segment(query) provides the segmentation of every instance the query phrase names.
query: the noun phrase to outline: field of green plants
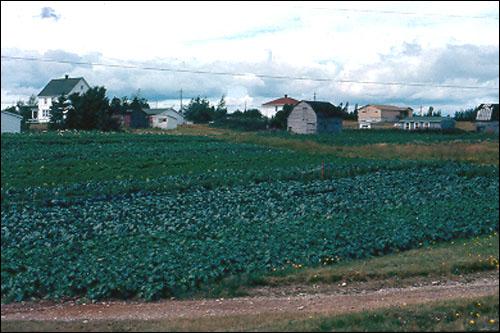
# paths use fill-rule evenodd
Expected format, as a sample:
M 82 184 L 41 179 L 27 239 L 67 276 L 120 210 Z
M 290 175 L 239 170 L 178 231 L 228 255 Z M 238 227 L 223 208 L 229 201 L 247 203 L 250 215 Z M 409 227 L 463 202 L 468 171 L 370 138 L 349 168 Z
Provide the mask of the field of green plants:
M 311 140 L 320 143 L 335 145 L 341 145 L 354 146 L 381 143 L 399 144 L 412 143 L 425 143 L 425 144 L 451 141 L 476 142 L 486 140 L 494 140 L 498 141 L 498 135 L 482 132 L 467 132 L 459 130 L 447 131 L 422 131 L 408 132 L 397 129 L 391 130 L 383 129 L 385 130 L 366 130 L 362 131 L 350 129 L 344 129 L 341 134 L 335 135 L 322 134 L 318 135 L 296 135 L 281 131 L 273 133 L 271 132 L 261 132 L 260 135 L 265 136 L 277 137 L 298 140 Z
M 268 273 L 294 265 L 313 266 L 389 253 L 415 247 L 420 243 L 486 234 L 498 229 L 499 206 L 498 166 L 431 161 L 353 159 L 246 144 L 238 144 L 201 136 L 112 133 L 44 133 L 25 135 L 2 135 L 1 236 L 1 253 L 2 301 L 83 296 L 93 299 L 138 297 L 148 299 L 181 295 L 217 282 L 228 276 L 249 273 Z

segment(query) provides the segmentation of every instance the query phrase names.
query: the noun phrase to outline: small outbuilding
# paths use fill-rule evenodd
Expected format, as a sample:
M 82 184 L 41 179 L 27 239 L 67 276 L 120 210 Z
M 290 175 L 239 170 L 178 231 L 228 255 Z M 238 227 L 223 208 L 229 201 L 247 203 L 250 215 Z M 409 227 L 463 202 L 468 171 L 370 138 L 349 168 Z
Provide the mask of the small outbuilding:
M 499 104 L 481 104 L 478 108 L 478 113 L 477 113 L 475 125 L 476 125 L 476 131 L 481 132 L 487 132 L 499 134 Z
M 11 112 L 5 111 L 1 111 L 1 133 L 20 133 L 21 131 L 21 124 L 23 117 L 20 115 Z
M 449 117 L 427 116 L 413 116 L 415 117 L 404 118 L 398 122 L 398 128 L 405 130 L 446 130 L 455 128 L 455 120 Z
M 151 127 L 165 129 L 175 129 L 179 125 L 181 125 L 185 123 L 184 117 L 182 115 L 172 108 L 167 108 L 163 109 L 150 109 L 153 113 L 149 116 L 150 122 Z
M 292 110 L 287 120 L 287 128 L 289 132 L 301 134 L 339 133 L 342 129 L 342 114 L 341 109 L 328 102 L 308 101 L 302 100 Z

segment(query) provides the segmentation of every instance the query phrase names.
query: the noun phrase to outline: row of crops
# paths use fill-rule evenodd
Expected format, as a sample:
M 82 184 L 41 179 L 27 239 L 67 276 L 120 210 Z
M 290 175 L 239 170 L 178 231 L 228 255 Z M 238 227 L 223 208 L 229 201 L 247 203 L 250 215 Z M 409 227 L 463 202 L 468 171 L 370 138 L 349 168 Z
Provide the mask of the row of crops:
M 410 132 L 397 129 L 391 130 L 384 129 L 376 130 L 365 130 L 363 131 L 351 129 L 344 129 L 341 134 L 335 135 L 322 134 L 320 135 L 296 135 L 285 132 L 278 132 L 274 133 L 268 132 L 261 132 L 259 135 L 267 137 L 276 137 L 294 140 L 309 140 L 330 145 L 345 146 L 354 146 L 381 143 L 401 144 L 412 143 L 434 143 L 455 141 L 472 142 L 476 142 L 486 140 L 494 140 L 498 141 L 498 135 L 482 132 L 473 133 L 460 130 L 446 131 L 416 131 Z
M 113 297 L 152 299 L 177 295 L 212 284 L 227 276 L 248 273 L 266 273 L 293 263 L 314 266 L 322 263 L 378 255 L 415 247 L 418 243 L 484 234 L 498 229 L 498 167 L 442 162 L 343 159 L 244 144 L 233 144 L 203 137 L 87 133 L 58 136 L 51 133 L 45 136 L 2 137 L 1 293 L 3 301 L 23 300 L 32 297 L 86 296 L 93 299 Z M 38 163 L 54 170 L 50 173 L 36 171 L 36 184 L 23 183 L 22 174 L 28 166 Z M 88 165 L 103 162 L 110 168 L 101 172 L 88 170 Z M 86 176 L 72 178 L 76 170 Z M 158 163 L 151 170 L 144 163 Z

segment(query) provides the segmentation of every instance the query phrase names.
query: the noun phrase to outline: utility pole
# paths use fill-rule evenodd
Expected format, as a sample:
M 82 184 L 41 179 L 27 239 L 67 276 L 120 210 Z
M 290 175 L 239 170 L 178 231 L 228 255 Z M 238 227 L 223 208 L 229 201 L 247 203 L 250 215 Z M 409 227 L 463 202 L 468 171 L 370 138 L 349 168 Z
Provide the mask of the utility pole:
M 313 101 L 316 101 L 316 92 L 314 92 L 313 99 Z

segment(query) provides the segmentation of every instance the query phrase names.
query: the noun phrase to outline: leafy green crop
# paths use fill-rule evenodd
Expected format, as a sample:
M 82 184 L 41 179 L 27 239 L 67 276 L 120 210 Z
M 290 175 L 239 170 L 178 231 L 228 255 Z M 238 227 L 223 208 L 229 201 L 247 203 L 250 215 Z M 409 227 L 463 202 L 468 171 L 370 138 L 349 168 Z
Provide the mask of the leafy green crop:
M 22 300 L 32 297 L 59 298 L 69 296 L 86 296 L 93 299 L 113 297 L 152 299 L 180 294 L 208 285 L 233 274 L 269 272 L 292 263 L 313 266 L 325 262 L 325 257 L 346 260 L 384 254 L 414 247 L 421 242 L 467 237 L 498 230 L 498 168 L 456 163 L 413 161 L 375 161 L 360 159 L 329 159 L 322 175 L 320 168 L 323 156 L 242 144 L 233 144 L 202 137 L 87 133 L 59 137 L 52 134 L 2 138 L 1 289 L 3 301 Z M 53 169 L 51 173 L 37 171 L 32 181 L 23 181 L 22 173 L 40 164 Z M 98 171 L 89 166 L 104 161 L 108 168 Z M 42 185 L 52 179 L 54 184 Z M 69 163 L 68 174 L 63 173 Z

